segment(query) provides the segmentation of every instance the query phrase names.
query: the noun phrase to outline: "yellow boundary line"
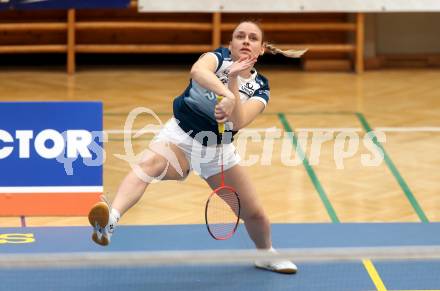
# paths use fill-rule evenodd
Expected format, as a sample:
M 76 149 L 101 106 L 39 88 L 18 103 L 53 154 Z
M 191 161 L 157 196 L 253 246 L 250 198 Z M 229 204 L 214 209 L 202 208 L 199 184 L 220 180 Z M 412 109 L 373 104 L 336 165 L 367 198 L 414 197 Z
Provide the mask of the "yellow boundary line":
M 376 288 L 377 291 L 388 291 L 385 286 L 376 269 L 371 260 L 367 259 L 363 259 L 365 260 L 362 260 L 363 264 L 369 275 Z
M 376 288 L 376 290 L 374 291 L 440 291 L 439 289 L 431 290 L 432 289 L 427 289 L 413 290 L 415 289 L 409 290 L 387 290 L 380 276 L 371 260 L 367 259 L 363 259 L 365 260 L 362 260 L 363 264 Z

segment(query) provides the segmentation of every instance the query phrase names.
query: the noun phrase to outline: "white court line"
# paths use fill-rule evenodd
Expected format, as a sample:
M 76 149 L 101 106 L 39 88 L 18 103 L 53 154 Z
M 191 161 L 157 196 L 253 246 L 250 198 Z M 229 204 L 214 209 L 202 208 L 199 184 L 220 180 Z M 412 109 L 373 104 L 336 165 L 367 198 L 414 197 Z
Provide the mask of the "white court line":
M 153 133 L 155 134 L 159 132 L 161 128 L 156 128 L 158 129 L 153 129 L 145 130 L 137 129 L 126 131 L 119 129 L 106 130 L 104 131 L 108 134 L 122 134 L 126 133 L 129 134 L 133 134 L 137 133 L 138 134 Z M 330 131 L 334 132 L 349 131 L 362 131 L 362 129 L 360 128 L 298 128 L 294 130 L 297 131 L 311 131 L 309 132 L 318 131 Z M 268 132 L 276 130 L 275 128 L 271 127 L 267 128 L 248 128 L 240 130 L 240 132 L 263 132 L 268 131 Z M 277 128 L 280 129 L 282 128 Z
M 159 133 L 160 129 L 144 130 L 142 132 L 138 132 L 141 130 L 139 129 L 135 130 L 137 129 L 127 131 L 118 129 L 114 129 L 110 130 L 103 130 L 108 134 L 123 134 L 125 133 L 130 134 L 141 133 L 139 134 L 152 133 Z
M 298 129 L 294 129 L 294 131 L 299 132 L 360 132 L 363 130 L 360 128 L 296 128 Z
M 384 132 L 408 132 L 406 133 L 415 132 L 440 132 L 440 127 L 430 126 L 424 127 L 377 127 L 373 130 Z M 340 128 L 299 128 L 295 129 L 295 132 L 349 132 L 361 132 L 364 130 L 360 128 L 346 128 L 342 127 Z M 113 129 L 104 131 L 108 134 L 122 134 L 126 133 L 131 135 L 136 133 L 140 135 L 148 133 L 152 134 L 156 134 L 160 131 L 160 127 L 156 127 L 158 128 L 145 130 L 138 129 L 126 131 L 122 129 Z M 270 128 L 249 128 L 239 131 L 243 133 L 250 132 L 267 132 L 273 131 L 274 128 L 268 127 Z
M 162 129 L 159 126 L 154 128 L 146 130 L 139 129 L 135 129 L 127 131 L 126 131 L 122 129 L 116 129 L 106 130 L 104 131 L 108 134 L 125 134 L 123 133 L 132 134 L 136 134 L 140 135 L 148 133 L 153 134 L 151 133 L 157 134 Z M 270 128 L 248 128 L 240 130 L 240 132 L 259 132 L 272 131 L 276 128 L 272 127 L 273 128 L 269 127 Z
M 440 127 L 379 127 L 375 128 L 376 131 L 391 132 L 440 132 Z
M 0 193 L 88 193 L 103 192 L 103 186 L 32 186 L 26 187 L 19 186 L 15 187 L 0 187 Z

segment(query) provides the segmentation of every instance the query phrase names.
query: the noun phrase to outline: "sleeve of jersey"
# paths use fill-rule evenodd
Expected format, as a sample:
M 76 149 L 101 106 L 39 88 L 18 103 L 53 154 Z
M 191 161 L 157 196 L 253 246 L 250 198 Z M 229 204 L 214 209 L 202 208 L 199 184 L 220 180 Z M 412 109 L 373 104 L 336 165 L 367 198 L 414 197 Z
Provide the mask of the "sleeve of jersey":
M 225 52 L 224 53 L 224 48 L 221 47 L 212 52 L 208 52 L 208 54 L 211 54 L 215 56 L 217 61 L 216 73 L 219 70 L 223 63 Z
M 263 103 L 265 107 L 266 107 L 270 97 L 270 90 L 268 82 L 266 81 L 260 89 L 256 90 L 254 94 L 249 100 L 257 100 Z

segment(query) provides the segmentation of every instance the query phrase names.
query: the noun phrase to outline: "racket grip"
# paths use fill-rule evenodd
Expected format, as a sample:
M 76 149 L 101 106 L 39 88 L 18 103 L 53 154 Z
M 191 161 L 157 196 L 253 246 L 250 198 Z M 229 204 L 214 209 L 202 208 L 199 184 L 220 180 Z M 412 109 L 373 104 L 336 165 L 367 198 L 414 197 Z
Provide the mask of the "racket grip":
M 225 130 L 225 124 L 223 123 L 218 123 L 218 130 L 220 134 L 223 134 Z M 223 96 L 216 95 L 218 96 L 216 96 L 217 100 L 217 104 L 220 103 L 223 98 Z

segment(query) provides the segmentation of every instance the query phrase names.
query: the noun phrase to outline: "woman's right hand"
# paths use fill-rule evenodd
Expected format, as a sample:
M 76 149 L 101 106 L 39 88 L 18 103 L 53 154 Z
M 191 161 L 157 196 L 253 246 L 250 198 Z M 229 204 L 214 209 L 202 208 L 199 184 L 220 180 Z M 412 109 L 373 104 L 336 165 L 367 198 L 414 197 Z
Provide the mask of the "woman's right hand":
M 215 106 L 215 117 L 218 123 L 222 123 L 226 122 L 231 115 L 233 111 L 236 102 L 234 94 L 230 91 L 228 90 L 223 96 L 222 100 Z

